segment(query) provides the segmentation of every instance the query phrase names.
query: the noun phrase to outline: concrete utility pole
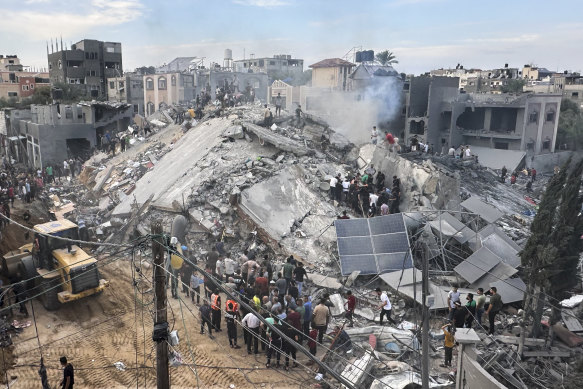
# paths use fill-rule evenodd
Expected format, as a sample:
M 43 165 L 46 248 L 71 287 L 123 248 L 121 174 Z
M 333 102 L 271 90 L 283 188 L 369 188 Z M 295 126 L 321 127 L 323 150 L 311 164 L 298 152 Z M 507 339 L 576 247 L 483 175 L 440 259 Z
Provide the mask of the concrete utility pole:
M 167 301 L 165 284 L 166 276 L 164 266 L 164 251 L 163 246 L 160 242 L 162 241 L 162 226 L 160 220 L 152 221 L 151 227 L 152 239 L 152 250 L 154 269 L 153 278 L 155 289 L 155 313 L 153 339 L 156 343 L 156 353 L 157 389 L 170 389 L 169 369 L 168 346 L 167 342 L 168 336 L 167 309 L 166 305 Z
M 422 389 L 429 389 L 429 307 L 428 300 L 429 290 L 428 259 L 424 252 L 422 266 L 422 316 L 423 320 L 422 325 Z

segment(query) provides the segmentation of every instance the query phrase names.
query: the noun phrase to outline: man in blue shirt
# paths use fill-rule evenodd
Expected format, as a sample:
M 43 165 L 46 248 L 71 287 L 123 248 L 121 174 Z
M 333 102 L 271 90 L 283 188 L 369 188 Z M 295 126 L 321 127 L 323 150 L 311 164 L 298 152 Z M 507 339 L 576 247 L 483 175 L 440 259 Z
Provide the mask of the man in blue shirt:
M 306 338 L 309 338 L 310 325 L 312 318 L 312 304 L 310 300 L 310 296 L 305 298 L 306 302 L 303 304 L 305 311 L 304 315 L 303 332 Z

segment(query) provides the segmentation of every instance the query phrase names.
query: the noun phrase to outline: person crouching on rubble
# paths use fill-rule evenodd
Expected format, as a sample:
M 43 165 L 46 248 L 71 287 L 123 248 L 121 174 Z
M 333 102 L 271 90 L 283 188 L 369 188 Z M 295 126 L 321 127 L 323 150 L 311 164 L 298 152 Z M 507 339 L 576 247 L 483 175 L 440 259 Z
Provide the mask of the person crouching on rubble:
M 441 327 L 445 335 L 444 340 L 444 347 L 445 355 L 444 364 L 439 365 L 442 367 L 452 367 L 452 362 L 453 348 L 455 344 L 455 326 L 452 326 L 448 320 L 448 323 Z

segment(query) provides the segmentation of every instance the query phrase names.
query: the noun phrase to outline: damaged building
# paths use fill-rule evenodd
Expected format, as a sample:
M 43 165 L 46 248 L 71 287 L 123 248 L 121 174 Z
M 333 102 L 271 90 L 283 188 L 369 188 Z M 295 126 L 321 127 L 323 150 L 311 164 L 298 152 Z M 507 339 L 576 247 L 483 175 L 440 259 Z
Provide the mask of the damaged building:
M 559 117 L 561 94 L 529 94 L 515 95 L 507 94 L 459 93 L 459 79 L 452 77 L 434 77 L 422 76 L 409 78 L 407 93 L 407 119 L 405 129 L 405 137 L 408 145 L 414 138 L 433 145 L 435 151 L 446 154 L 449 148 L 470 145 L 473 154 L 478 155 L 487 166 L 500 169 L 505 162 L 501 155 L 514 155 L 520 162 L 524 156 L 528 156 L 525 162 L 531 166 L 539 155 L 554 153 Z M 497 163 L 487 156 L 496 154 Z M 507 153 L 496 153 L 492 150 L 507 150 Z M 512 168 L 518 167 L 516 162 Z
M 8 155 L 17 162 L 21 162 L 30 167 L 41 168 L 49 164 L 58 164 L 67 158 L 76 158 L 87 159 L 99 144 L 98 140 L 108 131 L 113 134 L 127 129 L 133 114 L 131 105 L 121 103 L 96 102 L 82 102 L 72 105 L 32 105 L 28 110 L 10 110 L 6 118 L 9 143 Z

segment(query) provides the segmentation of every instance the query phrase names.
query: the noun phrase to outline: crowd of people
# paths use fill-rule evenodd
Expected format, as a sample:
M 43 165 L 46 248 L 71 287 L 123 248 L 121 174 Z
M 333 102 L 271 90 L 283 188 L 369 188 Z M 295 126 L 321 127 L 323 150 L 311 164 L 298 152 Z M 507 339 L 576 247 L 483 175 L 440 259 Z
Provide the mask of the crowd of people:
M 225 252 L 223 242 L 217 242 L 215 249 L 208 256 L 204 271 L 211 276 L 202 276 L 187 263 L 183 265 L 179 273 L 183 293 L 199 306 L 201 323 L 200 332 L 214 339 L 214 335 L 226 328 L 226 332 L 230 347 L 236 349 L 241 348 L 237 328 L 242 325 L 243 333 L 243 341 L 248 354 L 258 354 L 265 351 L 266 367 L 271 367 L 273 361 L 279 368 L 285 358 L 284 369 L 288 368 L 297 366 L 296 357 L 297 345 L 307 344 L 311 354 L 316 355 L 318 346 L 322 344 L 330 323 L 332 303 L 329 294 L 323 294 L 315 303 L 304 287 L 304 283 L 308 280 L 308 275 L 302 262 L 297 261 L 293 256 L 288 257 L 281 269 L 276 269 L 266 254 L 261 260 L 251 251 L 244 251 L 237 260 L 232 259 L 229 252 Z M 336 338 L 331 347 L 348 353 L 352 348 L 350 338 L 342 326 L 335 326 L 328 336 Z M 395 323 L 391 316 L 391 304 L 386 292 L 382 292 L 379 287 L 376 293 L 380 299 L 381 325 L 385 316 L 389 322 Z M 346 291 L 346 326 L 352 327 L 357 301 L 351 291 Z M 233 291 L 238 298 L 246 303 L 251 309 L 247 310 L 235 300 L 228 297 L 226 301 L 222 301 L 219 284 Z M 291 342 L 264 324 L 260 317 L 278 329 L 289 338 Z M 173 289 L 172 296 L 178 299 L 178 291 Z
M 331 199 L 350 207 L 355 214 L 365 217 L 371 217 L 399 213 L 399 204 L 401 197 L 401 184 L 400 180 L 397 176 L 393 176 L 390 187 L 386 185 L 386 178 L 382 171 L 376 171 L 372 163 L 364 172 L 364 174 L 358 173 L 353 176 L 345 176 L 343 179 L 340 173 L 330 179 L 330 187 L 329 194 Z
M 442 328 L 445 336 L 444 340 L 445 358 L 443 367 L 451 367 L 452 356 L 452 352 L 455 342 L 455 333 L 457 328 L 475 328 L 477 323 L 477 328 L 484 329 L 482 320 L 485 315 L 488 320 L 487 334 L 491 335 L 495 335 L 495 325 L 496 315 L 502 310 L 503 304 L 502 297 L 497 291 L 497 287 L 492 287 L 485 293 L 483 288 L 478 288 L 475 295 L 472 293 L 467 293 L 465 297 L 465 303 L 462 303 L 461 294 L 458 290 L 457 285 L 453 285 L 451 289 L 448 293 L 447 303 L 448 307 L 448 316 L 445 324 Z M 489 300 L 487 303 L 487 296 L 489 296 Z

